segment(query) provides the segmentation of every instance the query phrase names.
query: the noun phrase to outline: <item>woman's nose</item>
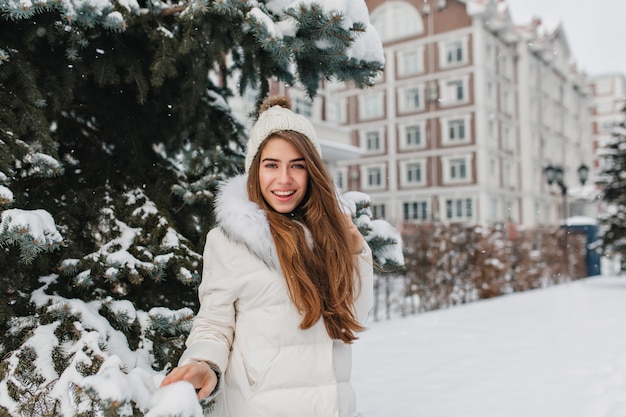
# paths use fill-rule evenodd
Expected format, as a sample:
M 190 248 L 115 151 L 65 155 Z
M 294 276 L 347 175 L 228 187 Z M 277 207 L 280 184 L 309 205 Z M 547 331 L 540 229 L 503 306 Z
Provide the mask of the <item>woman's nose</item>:
M 279 174 L 279 178 L 278 178 L 281 183 L 286 183 L 290 182 L 290 176 L 288 168 L 285 168 L 281 169 Z

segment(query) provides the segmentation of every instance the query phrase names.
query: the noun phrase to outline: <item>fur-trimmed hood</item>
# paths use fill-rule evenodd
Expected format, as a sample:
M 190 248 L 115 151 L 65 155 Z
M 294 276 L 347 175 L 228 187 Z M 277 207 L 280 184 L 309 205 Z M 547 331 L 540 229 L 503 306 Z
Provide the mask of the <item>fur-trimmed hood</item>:
M 256 204 L 249 200 L 247 192 L 247 184 L 248 174 L 243 174 L 230 178 L 222 183 L 215 202 L 215 211 L 217 226 L 221 227 L 227 237 L 235 242 L 245 245 L 250 252 L 265 263 L 268 267 L 274 270 L 280 270 L 280 265 L 265 211 Z M 343 212 L 354 214 L 356 210 L 356 206 L 354 202 L 343 196 L 336 190 L 336 196 Z M 309 229 L 299 221 L 293 220 L 303 228 L 308 245 L 312 247 L 314 243 Z
M 261 260 L 269 267 L 274 270 L 279 270 L 280 266 L 274 243 L 265 211 L 248 199 L 247 188 L 247 173 L 227 180 L 221 185 L 215 203 L 215 210 L 217 226 L 222 228 L 227 237 L 235 242 L 245 245 L 249 251 Z

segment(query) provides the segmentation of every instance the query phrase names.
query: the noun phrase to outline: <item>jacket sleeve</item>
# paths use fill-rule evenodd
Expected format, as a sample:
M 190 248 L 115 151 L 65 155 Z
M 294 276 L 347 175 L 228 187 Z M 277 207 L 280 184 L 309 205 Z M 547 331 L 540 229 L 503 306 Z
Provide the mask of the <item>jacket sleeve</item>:
M 200 308 L 186 342 L 187 347 L 179 361 L 179 366 L 195 360 L 209 362 L 215 364 L 223 374 L 227 366 L 230 349 L 233 339 L 235 324 L 235 308 L 236 294 L 232 266 L 234 262 L 234 256 L 233 251 L 228 251 L 229 243 L 221 230 L 217 228 L 210 231 L 207 236 L 203 257 L 203 274 L 201 283 L 198 290 Z
M 372 251 L 368 244 L 364 241 L 362 250 L 360 254 L 354 256 L 358 257 L 357 267 L 358 265 L 358 278 L 360 282 L 360 291 L 357 292 L 357 297 L 354 304 L 357 320 L 363 325 L 365 324 L 368 314 L 372 307 L 374 299 L 373 288 L 374 276 Z

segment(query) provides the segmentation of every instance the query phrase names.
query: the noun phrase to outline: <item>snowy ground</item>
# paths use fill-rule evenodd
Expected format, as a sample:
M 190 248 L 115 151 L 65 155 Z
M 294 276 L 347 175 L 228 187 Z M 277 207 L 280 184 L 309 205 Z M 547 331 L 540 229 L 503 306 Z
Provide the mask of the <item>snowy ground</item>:
M 555 287 L 511 295 L 436 312 L 372 323 L 355 344 L 353 378 L 359 408 L 364 417 L 626 417 L 626 276 L 618 277 L 595 277 Z

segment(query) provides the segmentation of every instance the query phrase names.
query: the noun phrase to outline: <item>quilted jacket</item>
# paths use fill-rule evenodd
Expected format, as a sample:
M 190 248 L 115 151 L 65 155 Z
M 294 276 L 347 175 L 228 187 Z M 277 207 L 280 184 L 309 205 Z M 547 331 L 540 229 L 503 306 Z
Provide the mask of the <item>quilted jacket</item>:
M 242 175 L 227 181 L 223 187 L 216 202 L 217 226 L 208 233 L 204 253 L 203 279 L 199 289 L 200 308 L 187 342 L 187 348 L 180 360 L 180 366 L 192 360 L 205 360 L 216 364 L 223 373 L 212 416 L 225 417 L 358 417 L 354 392 L 350 383 L 351 365 L 351 345 L 330 338 L 321 319 L 306 331 L 299 328 L 301 317 L 290 299 L 264 212 L 246 197 L 246 176 Z M 363 324 L 373 301 L 373 279 L 372 256 L 370 248 L 364 243 L 362 253 L 358 255 L 358 266 L 361 289 L 355 302 L 357 318 Z

